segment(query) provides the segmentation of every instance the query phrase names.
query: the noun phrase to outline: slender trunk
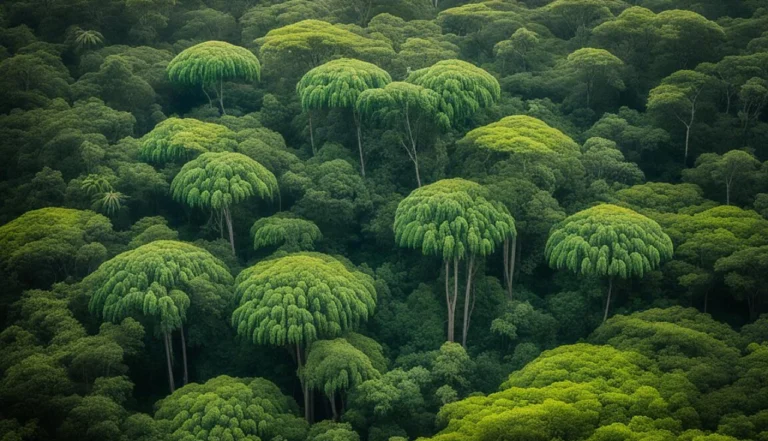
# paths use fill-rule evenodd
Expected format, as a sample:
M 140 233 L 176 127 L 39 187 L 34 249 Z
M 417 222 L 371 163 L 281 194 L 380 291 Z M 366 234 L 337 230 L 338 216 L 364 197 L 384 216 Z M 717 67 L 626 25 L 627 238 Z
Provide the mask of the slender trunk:
M 607 319 L 611 300 L 613 282 L 612 281 L 612 277 L 609 277 L 609 281 L 607 299 L 605 307 L 603 322 L 604 324 Z
M 223 79 L 222 77 L 220 81 L 219 96 L 219 101 L 221 109 L 222 115 L 227 115 L 224 105 L 223 83 Z
M 414 155 L 414 163 L 416 175 L 418 189 L 419 188 L 423 185 L 422 184 L 420 177 L 419 165 L 418 161 L 418 157 Z M 416 153 L 414 149 L 414 154 Z
M 312 114 L 311 110 L 308 110 L 308 115 L 309 129 L 310 135 L 311 145 L 313 156 L 317 154 L 317 152 L 314 139 L 313 132 Z
M 508 296 L 510 300 L 513 298 L 513 284 L 516 258 L 517 244 L 517 237 L 516 235 L 511 239 L 511 245 L 509 239 L 506 239 L 504 243 L 504 275 Z
M 475 257 L 471 256 L 468 261 L 467 268 L 465 296 L 464 309 L 463 324 L 462 337 L 462 346 L 466 349 L 466 343 L 469 325 L 470 313 L 470 303 L 472 280 L 473 276 L 474 262 Z
M 224 217 L 227 225 L 232 254 L 236 256 L 235 248 L 233 228 L 231 213 L 228 206 L 223 209 Z
M 336 407 L 335 399 L 335 395 L 334 395 L 330 397 L 329 397 L 332 413 L 333 421 L 338 421 L 338 413 Z
M 361 122 L 359 117 L 356 112 L 353 111 L 353 115 L 356 126 L 357 137 L 359 153 L 360 161 L 361 173 L 362 177 L 365 177 L 365 167 L 362 140 Z
M 727 179 L 726 182 L 726 205 L 730 205 L 730 188 L 731 184 L 730 179 Z
M 180 328 L 181 344 L 182 349 L 183 367 L 183 385 L 188 385 L 188 366 L 187 357 L 186 344 L 184 331 L 183 324 Z
M 419 188 L 422 186 L 420 175 L 418 160 L 417 149 L 417 142 L 415 137 L 411 126 L 408 106 L 406 102 L 405 117 L 405 124 L 407 131 L 412 151 L 409 151 L 406 146 L 406 150 L 409 154 L 413 163 L 414 163 L 417 181 L 417 184 Z
M 308 423 L 311 423 L 310 406 L 310 400 L 309 389 L 306 382 L 300 376 L 300 380 L 302 385 L 304 400 L 304 410 L 305 418 Z M 296 347 L 296 356 L 298 367 L 300 372 L 303 367 L 303 363 L 301 353 L 301 347 L 297 342 Z
M 447 340 L 451 341 L 452 336 L 451 329 L 451 310 L 450 305 L 451 303 L 450 298 L 451 298 L 449 285 L 450 279 L 450 271 L 449 262 L 447 259 L 445 262 L 445 293 L 447 312 L 448 317 L 447 324 Z
M 691 126 L 687 124 L 686 125 L 685 148 L 684 157 L 684 166 L 687 167 L 687 160 L 689 149 L 689 145 Z
M 209 102 L 209 107 L 213 108 L 212 98 L 211 97 L 208 93 L 205 88 L 205 84 L 201 85 L 201 88 L 203 92 L 207 98 Z
M 163 337 L 165 349 L 167 365 L 169 385 L 170 391 L 172 394 L 175 390 L 175 385 L 172 367 L 170 350 L 169 345 L 169 337 L 168 333 L 164 333 Z

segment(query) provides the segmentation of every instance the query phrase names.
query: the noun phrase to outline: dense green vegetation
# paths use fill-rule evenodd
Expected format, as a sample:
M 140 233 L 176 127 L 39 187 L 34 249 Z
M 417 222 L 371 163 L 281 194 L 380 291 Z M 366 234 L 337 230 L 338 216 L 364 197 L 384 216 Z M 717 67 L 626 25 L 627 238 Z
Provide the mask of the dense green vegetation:
M 8 0 L 0 3 L 0 318 L 0 441 L 768 441 L 768 0 Z

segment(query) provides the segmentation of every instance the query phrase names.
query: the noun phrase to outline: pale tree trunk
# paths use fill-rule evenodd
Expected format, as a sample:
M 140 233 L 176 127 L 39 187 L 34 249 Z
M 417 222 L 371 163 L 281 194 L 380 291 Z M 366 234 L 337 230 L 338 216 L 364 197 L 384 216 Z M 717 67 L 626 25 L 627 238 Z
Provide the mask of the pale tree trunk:
M 470 256 L 467 265 L 466 285 L 465 296 L 463 322 L 462 337 L 462 346 L 466 349 L 466 343 L 469 326 L 470 314 L 470 298 L 472 293 L 471 289 L 474 269 L 475 256 Z
M 420 177 L 420 173 L 418 159 L 417 147 L 417 143 L 416 136 L 414 136 L 413 130 L 411 126 L 408 106 L 406 103 L 405 116 L 405 125 L 409 140 L 410 144 L 410 149 L 403 143 L 404 147 L 415 167 L 416 178 L 419 189 L 422 185 Z
M 227 205 L 223 210 L 224 217 L 227 225 L 232 254 L 236 256 L 235 248 L 233 226 L 230 209 Z
M 607 299 L 605 307 L 603 322 L 604 323 L 605 323 L 607 319 L 611 301 L 612 289 L 613 285 L 613 281 L 612 277 L 609 277 L 609 282 L 607 295 Z
M 183 370 L 183 385 L 188 385 L 188 367 L 187 356 L 185 336 L 183 325 L 180 328 L 181 344 L 182 348 Z
M 361 122 L 360 117 L 357 112 L 353 110 L 353 117 L 356 127 L 358 145 L 360 161 L 360 165 L 361 173 L 362 177 L 365 177 L 365 166 L 363 150 L 362 141 L 362 137 Z
M 448 261 L 445 262 L 446 274 L 446 297 L 448 321 L 447 328 L 447 341 L 451 342 L 455 342 L 455 335 L 454 331 L 455 325 L 455 311 L 458 293 L 458 258 L 454 258 L 453 265 L 453 277 L 454 275 L 453 292 L 449 288 L 449 282 L 450 274 Z
M 306 382 L 300 377 L 303 391 L 304 401 L 304 413 L 306 421 L 311 424 L 310 398 L 309 389 Z M 300 372 L 303 367 L 302 354 L 301 346 L 297 342 L 296 347 L 296 355 L 298 367 Z
M 730 205 L 730 194 L 732 181 L 733 177 L 731 175 L 730 177 L 726 179 L 726 205 Z
M 201 88 L 203 92 L 207 98 L 209 102 L 209 107 L 212 108 L 213 108 L 213 104 L 211 96 L 208 93 L 205 88 L 205 84 L 201 85 Z
M 308 114 L 309 130 L 310 134 L 311 146 L 313 154 L 313 156 L 317 154 L 317 152 L 315 144 L 313 131 L 312 114 L 311 110 L 308 110 Z
M 175 383 L 173 373 L 171 358 L 170 337 L 167 332 L 163 334 L 163 336 L 166 356 L 168 376 L 170 392 L 173 393 L 175 390 Z
M 219 94 L 219 102 L 221 109 L 222 115 L 227 115 L 224 105 L 223 81 L 223 77 L 220 81 Z
M 510 300 L 513 298 L 513 284 L 516 259 L 517 239 L 516 234 L 511 241 L 508 238 L 504 240 L 503 249 L 504 269 L 503 271 L 505 284 L 507 289 L 508 296 Z
M 336 407 L 335 396 L 334 394 L 333 396 L 329 397 L 332 413 L 333 422 L 334 421 L 338 421 L 339 417 L 338 412 Z

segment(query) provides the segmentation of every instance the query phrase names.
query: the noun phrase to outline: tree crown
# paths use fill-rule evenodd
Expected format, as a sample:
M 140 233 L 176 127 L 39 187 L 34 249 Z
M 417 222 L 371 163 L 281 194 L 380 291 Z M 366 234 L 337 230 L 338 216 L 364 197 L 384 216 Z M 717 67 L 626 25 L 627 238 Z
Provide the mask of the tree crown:
M 221 41 L 207 41 L 188 48 L 181 52 L 168 64 L 167 71 L 171 81 L 187 85 L 205 85 L 222 81 L 240 79 L 247 81 L 254 81 L 260 79 L 261 66 L 257 57 L 247 49 Z

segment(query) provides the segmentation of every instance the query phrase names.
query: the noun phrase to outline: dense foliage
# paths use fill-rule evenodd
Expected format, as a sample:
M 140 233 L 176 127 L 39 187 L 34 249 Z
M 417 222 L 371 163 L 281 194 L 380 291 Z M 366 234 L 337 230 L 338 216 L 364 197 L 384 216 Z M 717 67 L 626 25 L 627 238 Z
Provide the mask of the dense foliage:
M 0 441 L 335 441 L 480 440 L 551 441 L 768 441 L 768 2 L 762 0 L 10 0 L 0 3 L 0 377 Z

